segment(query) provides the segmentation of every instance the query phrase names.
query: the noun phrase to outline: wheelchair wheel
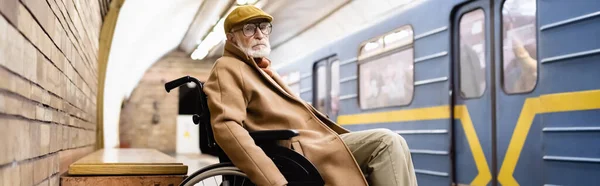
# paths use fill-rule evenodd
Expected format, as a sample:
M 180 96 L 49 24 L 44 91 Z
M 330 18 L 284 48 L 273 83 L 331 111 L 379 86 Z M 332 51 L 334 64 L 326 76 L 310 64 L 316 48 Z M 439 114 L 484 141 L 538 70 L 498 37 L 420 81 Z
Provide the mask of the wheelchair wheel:
M 230 163 L 222 163 L 209 166 L 194 173 L 184 180 L 180 185 L 183 186 L 255 186 L 246 175 L 246 174 Z

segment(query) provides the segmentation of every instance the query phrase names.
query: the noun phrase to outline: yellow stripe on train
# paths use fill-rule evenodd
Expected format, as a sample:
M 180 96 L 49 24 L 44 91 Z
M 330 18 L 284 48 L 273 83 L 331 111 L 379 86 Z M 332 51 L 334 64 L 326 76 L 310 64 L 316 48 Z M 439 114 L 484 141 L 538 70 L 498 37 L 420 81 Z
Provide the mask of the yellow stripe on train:
M 399 110 L 386 112 L 370 113 L 350 115 L 345 115 L 339 116 L 337 122 L 341 125 L 371 124 L 376 123 L 398 122 L 427 120 L 446 119 L 450 119 L 450 108 L 448 104 L 443 106 L 439 106 L 406 110 Z M 467 107 L 464 105 L 455 106 L 454 118 L 460 120 L 466 136 L 476 167 L 478 171 L 478 175 L 473 179 L 470 185 L 487 185 L 492 178 L 490 170 L 478 137 L 470 117 Z
M 578 111 L 600 109 L 600 90 L 591 90 L 589 91 L 572 92 L 553 94 L 543 95 L 537 98 L 530 98 L 526 99 L 512 136 L 503 162 L 498 175 L 498 181 L 503 185 L 519 185 L 519 184 L 513 175 L 528 133 L 533 121 L 534 117 L 538 114 L 558 112 Z
M 585 91 L 549 94 L 538 97 L 527 98 L 524 103 L 518 120 L 514 130 L 503 162 L 498 175 L 498 181 L 503 185 L 520 185 L 513 175 L 521 152 L 534 118 L 538 114 L 560 112 L 600 109 L 600 90 Z M 346 115 L 339 116 L 337 121 L 341 125 L 353 125 L 383 123 L 430 120 L 443 119 L 450 119 L 450 109 L 449 105 L 383 112 Z M 454 106 L 455 112 L 454 118 L 460 120 L 463 128 L 479 174 L 473 179 L 470 185 L 487 185 L 491 179 L 491 174 L 480 143 L 470 117 L 467 106 L 461 105 Z

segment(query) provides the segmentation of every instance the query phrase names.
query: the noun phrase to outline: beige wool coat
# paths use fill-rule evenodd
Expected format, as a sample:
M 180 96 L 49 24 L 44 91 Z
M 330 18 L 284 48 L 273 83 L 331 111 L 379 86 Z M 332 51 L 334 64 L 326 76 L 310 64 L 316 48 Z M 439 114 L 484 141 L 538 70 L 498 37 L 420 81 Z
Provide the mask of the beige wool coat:
M 349 131 L 336 124 L 314 108 L 293 94 L 287 86 L 276 73 L 272 78 L 259 68 L 253 59 L 244 54 L 239 48 L 231 43 L 227 42 L 225 48 L 224 55 L 216 61 L 205 84 L 204 91 L 206 93 L 211 114 L 211 122 L 216 141 L 235 165 L 248 175 L 255 184 L 262 186 L 280 186 L 288 183 L 275 165 L 255 143 L 248 133 L 250 131 L 292 129 L 299 131 L 299 135 L 283 144 L 290 144 L 295 151 L 303 155 L 315 165 L 328 186 L 363 186 L 368 185 L 350 150 L 338 135 Z

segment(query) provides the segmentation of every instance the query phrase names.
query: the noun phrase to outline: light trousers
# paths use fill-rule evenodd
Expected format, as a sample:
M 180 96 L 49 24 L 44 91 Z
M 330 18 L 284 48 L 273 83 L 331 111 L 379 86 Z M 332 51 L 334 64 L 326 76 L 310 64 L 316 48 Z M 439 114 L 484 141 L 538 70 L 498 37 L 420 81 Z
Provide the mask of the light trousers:
M 416 186 L 417 184 L 414 168 L 409 148 L 404 138 L 388 129 L 372 129 L 362 131 L 352 132 L 340 135 L 342 139 L 347 145 L 352 152 L 356 160 L 367 180 L 370 186 Z

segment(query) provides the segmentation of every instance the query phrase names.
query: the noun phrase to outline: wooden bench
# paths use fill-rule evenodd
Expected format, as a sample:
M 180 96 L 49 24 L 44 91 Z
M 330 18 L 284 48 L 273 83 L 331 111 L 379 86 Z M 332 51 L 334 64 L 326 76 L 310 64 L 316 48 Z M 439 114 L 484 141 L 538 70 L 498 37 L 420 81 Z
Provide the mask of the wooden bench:
M 70 165 L 67 174 L 61 177 L 61 186 L 94 186 L 98 185 L 121 186 L 174 186 L 179 185 L 186 176 L 188 167 L 182 163 L 178 163 L 175 159 L 154 149 L 108 149 L 96 151 Z

